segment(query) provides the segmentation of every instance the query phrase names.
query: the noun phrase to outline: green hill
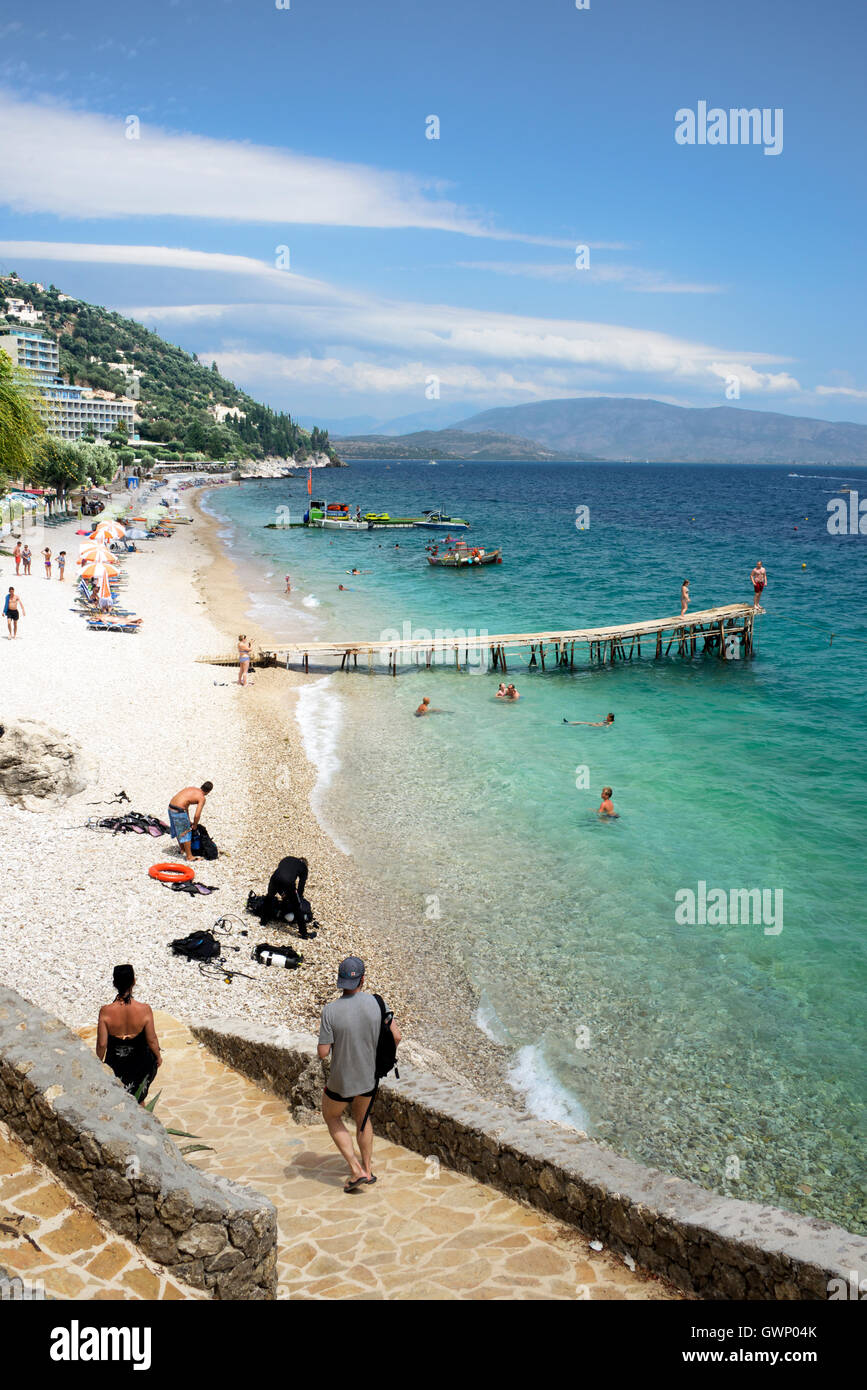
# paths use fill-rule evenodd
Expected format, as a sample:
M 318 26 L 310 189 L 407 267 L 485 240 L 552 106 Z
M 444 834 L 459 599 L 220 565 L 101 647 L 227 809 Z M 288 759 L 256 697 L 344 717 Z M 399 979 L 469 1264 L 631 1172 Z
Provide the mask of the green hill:
M 322 452 L 337 461 L 325 429 L 303 430 L 288 414 L 271 410 L 222 377 L 213 363 L 206 366 L 178 346 L 169 343 L 135 321 L 108 310 L 65 296 L 53 284 L 42 290 L 17 278 L 0 277 L 0 310 L 5 311 L 6 296 L 24 299 L 44 316 L 31 330 L 58 338 L 62 376 L 73 383 L 125 395 L 127 378 L 109 364 L 120 362 L 140 371 L 140 439 L 161 444 L 161 454 L 198 452 L 215 459 L 279 457 L 288 459 Z M 244 418 L 229 416 L 219 424 L 212 411 L 215 405 L 239 411 Z M 0 313 L 0 334 L 26 326 Z
M 397 436 L 369 435 L 340 438 L 337 443 L 344 458 L 370 459 L 428 459 L 432 457 L 439 459 L 554 462 L 568 457 L 528 439 L 491 430 L 475 433 L 452 428 L 439 430 L 425 430 Z

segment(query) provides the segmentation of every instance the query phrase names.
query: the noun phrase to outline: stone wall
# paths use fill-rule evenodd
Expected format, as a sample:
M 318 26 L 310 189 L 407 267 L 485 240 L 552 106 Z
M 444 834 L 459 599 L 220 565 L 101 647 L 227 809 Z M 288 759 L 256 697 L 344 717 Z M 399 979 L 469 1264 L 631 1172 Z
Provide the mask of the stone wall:
M 97 1059 L 95 1054 L 61 1024 L 11 990 L 0 986 L 0 1118 L 41 1161 L 108 1226 L 136 1243 L 146 1256 L 169 1268 L 175 1277 L 220 1299 L 268 1299 L 276 1295 L 276 1211 L 271 1202 L 239 1184 L 205 1175 L 189 1165 L 159 1122 L 133 1100 Z
M 377 1132 L 410 1149 L 475 1178 L 579 1228 L 587 1236 L 684 1288 L 708 1299 L 826 1299 L 828 1280 L 867 1268 L 867 1240 L 830 1224 L 762 1205 L 716 1195 L 692 1183 L 640 1165 L 571 1130 L 538 1120 L 424 1073 L 410 1076 L 408 1067 L 400 1081 L 384 1081 L 372 1112 Z M 306 1111 L 314 1118 L 322 1095 L 323 1073 L 313 1037 L 235 1020 L 205 1020 L 192 1025 L 195 1035 L 227 1064 L 283 1098 L 296 1118 Z

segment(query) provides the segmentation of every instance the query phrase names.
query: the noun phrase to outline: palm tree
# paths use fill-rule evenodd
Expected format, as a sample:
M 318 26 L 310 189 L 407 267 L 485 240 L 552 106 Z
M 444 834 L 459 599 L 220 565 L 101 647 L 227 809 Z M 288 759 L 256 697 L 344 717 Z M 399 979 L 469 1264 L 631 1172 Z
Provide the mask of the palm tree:
M 39 407 L 41 398 L 38 388 L 24 372 L 15 367 L 7 354 L 0 349 L 0 485 L 16 479 L 30 480 L 37 468 L 46 431 Z

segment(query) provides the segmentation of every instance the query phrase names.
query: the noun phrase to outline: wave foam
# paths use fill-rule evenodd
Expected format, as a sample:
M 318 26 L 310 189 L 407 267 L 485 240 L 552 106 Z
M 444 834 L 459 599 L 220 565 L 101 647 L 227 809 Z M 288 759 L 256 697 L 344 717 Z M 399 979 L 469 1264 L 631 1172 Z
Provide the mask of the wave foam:
M 342 707 L 340 698 L 331 688 L 332 676 L 328 676 L 299 688 L 295 708 L 295 713 L 301 734 L 305 754 L 317 771 L 317 779 L 310 798 L 310 805 L 320 824 L 341 851 L 349 856 L 351 851 L 324 821 L 321 812 L 322 797 L 341 765 L 337 750 L 339 735 L 342 724 Z
M 320 606 L 320 601 L 312 593 L 305 596 L 301 601 L 303 605 L 308 608 L 316 608 Z
M 528 1045 L 518 1051 L 513 1065 L 507 1075 L 508 1082 L 522 1098 L 529 1112 L 540 1119 L 584 1131 L 589 1131 L 589 1120 L 582 1106 L 557 1080 L 546 1062 L 540 1045 Z

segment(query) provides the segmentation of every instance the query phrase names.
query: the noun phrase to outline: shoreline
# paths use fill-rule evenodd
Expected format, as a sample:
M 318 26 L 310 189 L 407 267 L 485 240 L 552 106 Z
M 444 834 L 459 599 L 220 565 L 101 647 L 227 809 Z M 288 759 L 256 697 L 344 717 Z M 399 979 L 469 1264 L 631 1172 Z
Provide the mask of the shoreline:
M 399 902 L 384 903 L 381 886 L 365 878 L 354 859 L 334 840 L 339 828 L 322 825 L 312 803 L 319 772 L 307 757 L 295 710 L 298 693 L 312 678 L 278 668 L 256 668 L 251 701 L 243 706 L 246 742 L 251 756 L 251 783 L 256 789 L 256 813 L 243 840 L 244 858 L 263 865 L 259 875 L 263 892 L 275 863 L 288 851 L 306 856 L 310 863 L 308 895 L 322 926 L 316 941 L 299 947 L 306 956 L 315 947 L 342 942 L 335 960 L 348 953 L 360 954 L 370 967 L 369 987 L 384 993 L 405 1031 L 401 1054 L 415 1065 L 455 1082 L 460 1080 L 521 1110 L 521 1102 L 505 1079 L 508 1051 L 486 1036 L 474 1021 L 479 1001 L 455 960 L 445 960 L 413 932 L 412 940 L 402 936 Z M 201 506 L 208 488 L 187 490 L 196 523 L 196 534 L 208 559 L 207 572 L 198 574 L 195 582 L 212 621 L 225 634 L 227 653 L 233 650 L 238 635 L 225 614 L 238 611 L 255 645 L 277 639 L 249 615 L 251 597 L 218 534 L 222 523 Z M 327 985 L 315 995 L 316 1015 L 291 1020 L 315 1030 L 321 1006 L 334 991 Z M 292 816 L 292 846 L 282 838 L 287 817 Z

